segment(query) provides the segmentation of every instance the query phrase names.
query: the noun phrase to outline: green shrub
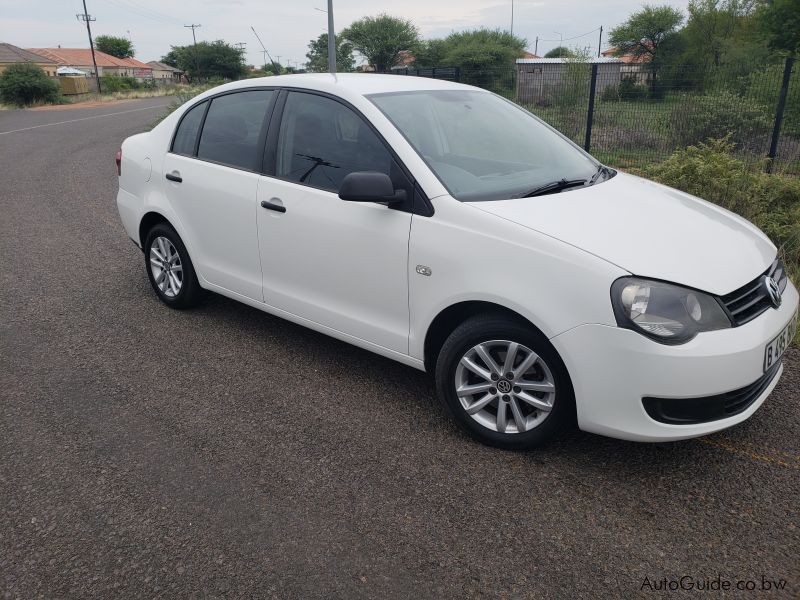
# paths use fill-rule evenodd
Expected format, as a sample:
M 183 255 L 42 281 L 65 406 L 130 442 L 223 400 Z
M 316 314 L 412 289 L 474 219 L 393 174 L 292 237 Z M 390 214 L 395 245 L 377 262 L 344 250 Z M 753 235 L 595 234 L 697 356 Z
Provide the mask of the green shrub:
M 638 101 L 648 99 L 649 93 L 647 86 L 638 83 L 636 77 L 630 76 L 624 76 L 621 80 L 618 86 L 609 86 L 604 89 L 601 98 L 604 101 Z
M 0 75 L 0 102 L 21 107 L 40 102 L 58 102 L 60 98 L 60 87 L 56 82 L 49 79 L 46 73 L 38 66 L 27 63 L 18 63 L 8 66 Z
M 102 89 L 104 93 L 111 93 L 139 89 L 144 87 L 135 77 L 111 75 L 106 75 L 101 78 Z
M 762 104 L 751 98 L 742 97 L 726 90 L 721 90 L 701 95 L 688 95 L 683 97 L 683 101 L 676 103 L 670 118 L 675 145 L 682 146 L 699 143 L 711 138 L 721 138 L 729 136 L 729 140 L 740 146 L 756 144 L 759 149 L 764 145 L 757 138 L 765 136 L 770 129 L 771 123 L 768 109 Z
M 775 64 L 762 69 L 755 70 L 742 79 L 745 97 L 769 108 L 772 117 L 777 105 L 783 78 L 784 64 Z M 790 80 L 786 99 L 782 132 L 800 137 L 800 84 L 797 80 L 799 67 L 795 66 L 795 72 Z
M 762 170 L 734 157 L 734 144 L 727 138 L 713 140 L 675 152 L 668 160 L 648 170 L 648 175 L 661 182 L 719 205 L 744 217 L 760 228 L 778 247 L 786 262 L 795 273 L 800 273 L 800 178 L 775 174 L 766 174 Z
M 638 83 L 636 78 L 631 76 L 623 77 L 619 85 L 619 95 L 621 100 L 633 101 L 640 100 L 647 100 L 649 92 L 647 86 Z

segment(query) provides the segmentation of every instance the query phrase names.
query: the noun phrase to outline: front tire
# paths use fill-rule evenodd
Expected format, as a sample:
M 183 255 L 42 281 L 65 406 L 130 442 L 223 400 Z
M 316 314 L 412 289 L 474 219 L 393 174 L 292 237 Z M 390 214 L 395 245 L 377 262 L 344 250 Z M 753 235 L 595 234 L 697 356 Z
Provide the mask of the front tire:
M 184 309 L 197 305 L 201 300 L 202 292 L 192 263 L 185 246 L 175 230 L 166 223 L 158 223 L 149 231 L 144 244 L 145 267 L 152 287 L 162 302 L 171 308 Z
M 458 424 L 474 438 L 486 444 L 507 449 L 520 450 L 533 448 L 551 439 L 574 420 L 574 392 L 564 363 L 546 337 L 532 327 L 502 316 L 480 315 L 469 319 L 456 328 L 444 343 L 437 360 L 435 375 L 438 395 Z

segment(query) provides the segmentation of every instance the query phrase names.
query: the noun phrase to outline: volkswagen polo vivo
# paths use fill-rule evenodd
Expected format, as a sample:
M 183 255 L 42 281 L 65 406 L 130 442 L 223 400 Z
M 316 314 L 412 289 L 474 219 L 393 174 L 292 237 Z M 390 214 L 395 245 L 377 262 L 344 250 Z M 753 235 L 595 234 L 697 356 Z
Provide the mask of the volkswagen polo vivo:
M 126 138 L 117 157 L 119 179 L 118 208 L 126 232 L 143 251 L 146 270 L 154 291 L 169 308 L 193 306 L 207 289 L 436 375 L 437 393 L 461 427 L 483 442 L 507 448 L 529 448 L 553 436 L 564 425 L 575 421 L 582 430 L 630 440 L 651 441 L 678 440 L 717 431 L 748 419 L 768 397 L 782 374 L 781 357 L 795 331 L 798 296 L 768 238 L 749 222 L 719 207 L 676 190 L 607 168 L 533 115 L 492 93 L 460 84 L 413 77 L 317 74 L 252 79 L 216 87 L 189 101 L 149 132 Z

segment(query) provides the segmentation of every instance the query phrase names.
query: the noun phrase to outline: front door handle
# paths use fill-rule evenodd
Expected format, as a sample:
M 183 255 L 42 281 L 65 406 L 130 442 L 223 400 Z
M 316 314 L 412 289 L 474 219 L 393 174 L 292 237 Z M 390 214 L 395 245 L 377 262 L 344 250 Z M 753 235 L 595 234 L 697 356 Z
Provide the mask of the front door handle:
M 271 210 L 282 213 L 286 212 L 285 206 L 271 202 L 272 201 L 262 200 L 260 204 L 263 208 Z
M 174 182 L 181 183 L 182 181 L 182 177 L 181 177 L 179 172 L 175 171 L 166 174 L 166 179 L 167 179 Z

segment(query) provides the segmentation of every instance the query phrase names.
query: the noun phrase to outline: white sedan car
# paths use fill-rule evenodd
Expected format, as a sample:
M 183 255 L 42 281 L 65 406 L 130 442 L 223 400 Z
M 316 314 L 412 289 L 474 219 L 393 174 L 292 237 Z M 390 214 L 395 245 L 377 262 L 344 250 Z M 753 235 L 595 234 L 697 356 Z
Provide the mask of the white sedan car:
M 143 250 L 148 277 L 161 300 L 173 309 L 191 307 L 207 289 L 436 375 L 438 395 L 460 425 L 480 441 L 506 448 L 530 448 L 576 420 L 582 430 L 630 440 L 660 441 L 684 439 L 727 428 L 750 417 L 766 399 L 782 373 L 781 356 L 793 336 L 799 297 L 768 238 L 741 217 L 685 193 L 607 168 L 530 113 L 492 93 L 469 86 L 423 78 L 361 74 L 317 74 L 252 79 L 219 86 L 192 99 L 150 131 L 125 139 L 118 157 L 118 211 L 128 235 Z

